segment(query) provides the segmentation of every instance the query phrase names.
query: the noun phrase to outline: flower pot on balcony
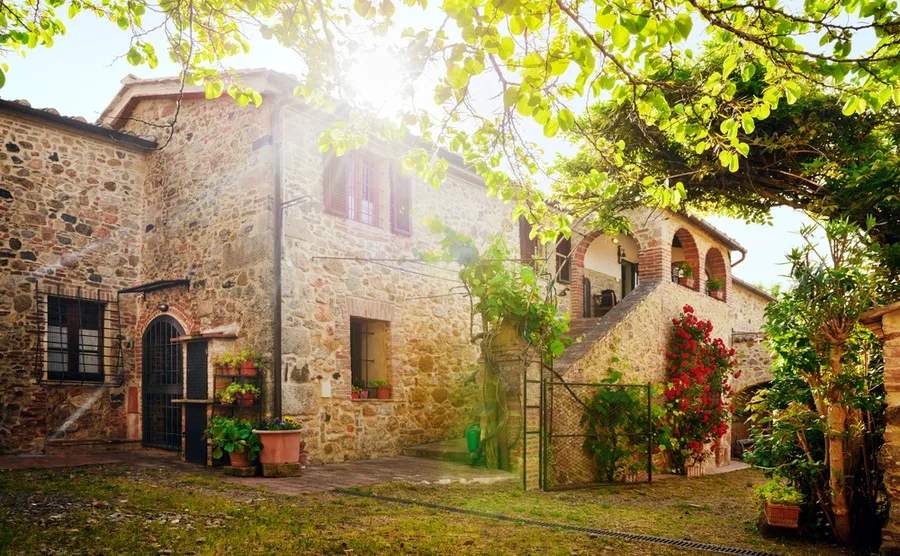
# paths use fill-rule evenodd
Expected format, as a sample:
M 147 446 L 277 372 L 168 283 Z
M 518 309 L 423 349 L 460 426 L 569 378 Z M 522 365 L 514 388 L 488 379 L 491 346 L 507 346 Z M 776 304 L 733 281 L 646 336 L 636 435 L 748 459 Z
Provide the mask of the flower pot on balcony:
M 238 396 L 237 401 L 238 405 L 245 406 L 250 406 L 254 405 L 256 398 L 256 394 L 252 393 L 245 393 Z
M 694 278 L 680 277 L 679 280 L 679 285 L 680 285 L 689 289 L 693 289 L 694 282 Z
M 301 443 L 302 430 L 253 430 L 259 437 L 262 445 L 262 449 L 259 454 L 259 459 L 262 464 L 275 464 L 298 463 L 300 459 Z
M 783 505 L 770 503 L 766 502 L 764 511 L 767 523 L 771 526 L 780 527 L 791 528 L 795 529 L 799 527 L 799 516 L 801 507 L 796 505 Z
M 391 387 L 380 387 L 376 389 L 376 398 L 380 400 L 386 400 L 391 398 Z

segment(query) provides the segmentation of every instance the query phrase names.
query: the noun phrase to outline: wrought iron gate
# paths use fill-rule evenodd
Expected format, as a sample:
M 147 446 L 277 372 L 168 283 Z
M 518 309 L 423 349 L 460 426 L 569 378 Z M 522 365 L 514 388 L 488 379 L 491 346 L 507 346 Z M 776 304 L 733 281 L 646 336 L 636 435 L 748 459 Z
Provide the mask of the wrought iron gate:
M 623 384 L 607 382 L 570 382 L 553 372 L 552 368 L 546 366 L 539 380 L 525 379 L 526 409 L 538 410 L 540 417 L 538 430 L 529 430 L 527 417 L 524 422 L 526 443 L 530 435 L 540 438 L 538 482 L 543 490 L 557 490 L 587 488 L 607 484 L 652 481 L 653 468 L 652 461 L 654 446 L 653 434 L 652 389 L 650 384 Z M 540 388 L 538 403 L 529 406 L 527 390 L 530 384 Z M 526 476 L 530 467 L 524 465 Z M 526 477 L 524 483 L 527 489 L 528 481 Z
M 143 336 L 142 349 L 143 375 L 142 380 L 143 402 L 143 446 L 172 450 L 181 450 L 182 416 L 181 405 L 172 402 L 183 397 L 183 366 L 181 344 L 172 341 L 183 334 L 181 327 L 172 317 L 160 316 L 153 320 L 147 328 Z

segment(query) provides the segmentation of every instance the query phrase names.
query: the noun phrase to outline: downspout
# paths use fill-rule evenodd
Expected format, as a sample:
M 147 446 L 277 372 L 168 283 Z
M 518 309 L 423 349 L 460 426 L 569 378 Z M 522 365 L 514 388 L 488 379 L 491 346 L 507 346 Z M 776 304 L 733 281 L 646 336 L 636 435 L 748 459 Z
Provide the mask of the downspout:
M 277 106 L 272 115 L 271 130 L 273 159 L 274 215 L 274 283 L 273 348 L 273 394 L 274 400 L 273 409 L 275 418 L 279 420 L 282 416 L 282 265 L 283 243 L 283 219 L 284 215 L 283 202 L 283 123 L 284 103 Z
M 733 268 L 745 260 L 746 256 L 746 251 L 741 251 L 741 258 L 735 262 L 731 264 L 731 268 Z

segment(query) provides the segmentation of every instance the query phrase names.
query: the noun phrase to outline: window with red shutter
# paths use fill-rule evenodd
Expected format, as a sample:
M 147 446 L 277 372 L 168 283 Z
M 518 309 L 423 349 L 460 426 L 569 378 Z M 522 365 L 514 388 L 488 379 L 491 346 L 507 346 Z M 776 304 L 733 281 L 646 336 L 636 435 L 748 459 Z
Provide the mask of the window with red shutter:
M 525 216 L 519 216 L 519 223 L 520 258 L 522 264 L 533 265 L 536 252 L 536 239 L 530 238 L 532 227 Z
M 412 231 L 411 226 L 411 200 L 412 178 L 402 174 L 398 164 L 391 164 L 391 215 L 392 231 L 398 234 L 411 235 Z
M 571 240 L 564 237 L 560 236 L 557 243 L 556 251 L 557 273 L 557 280 L 560 282 L 569 282 L 570 278 L 571 264 L 570 260 L 571 250 Z
M 349 176 L 348 167 L 353 159 L 351 155 L 336 157 L 333 153 L 329 153 L 326 157 L 324 181 L 324 199 L 326 212 L 337 215 L 346 217 L 348 213 Z

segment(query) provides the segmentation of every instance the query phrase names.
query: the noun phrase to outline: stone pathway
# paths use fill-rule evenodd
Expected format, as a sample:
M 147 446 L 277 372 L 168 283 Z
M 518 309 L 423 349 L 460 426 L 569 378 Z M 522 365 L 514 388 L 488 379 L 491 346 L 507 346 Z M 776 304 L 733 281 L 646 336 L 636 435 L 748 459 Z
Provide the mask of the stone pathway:
M 224 476 L 223 480 L 236 483 L 264 488 L 278 494 L 297 494 L 321 492 L 337 489 L 345 489 L 390 482 L 406 482 L 418 484 L 449 484 L 455 482 L 465 483 L 470 482 L 490 483 L 502 481 L 517 480 L 517 476 L 506 472 L 473 467 L 447 462 L 411 457 L 399 456 L 395 457 L 353 461 L 334 464 L 311 466 L 307 467 L 299 477 L 269 479 L 260 477 L 242 478 Z

